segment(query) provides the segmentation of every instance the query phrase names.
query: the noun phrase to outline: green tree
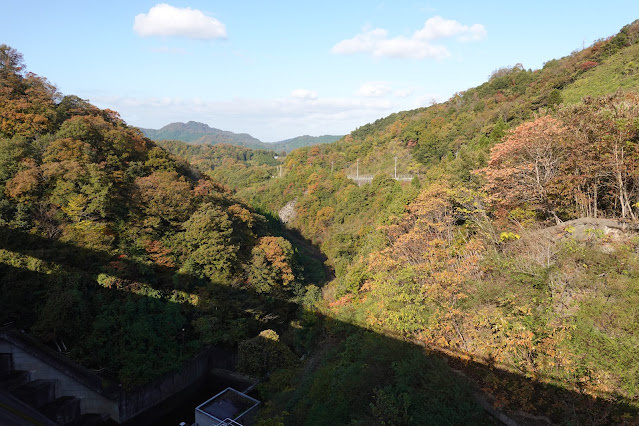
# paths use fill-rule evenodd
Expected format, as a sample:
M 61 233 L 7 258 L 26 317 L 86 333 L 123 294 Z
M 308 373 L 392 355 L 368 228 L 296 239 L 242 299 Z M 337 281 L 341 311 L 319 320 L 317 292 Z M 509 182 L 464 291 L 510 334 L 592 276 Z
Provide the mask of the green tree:
M 185 263 L 188 267 L 199 275 L 205 276 L 214 282 L 226 283 L 237 269 L 237 255 L 239 246 L 231 243 L 231 237 L 233 233 L 233 223 L 226 212 L 219 206 L 212 203 L 204 203 L 198 209 L 183 225 L 184 231 L 182 237 L 186 250 L 186 258 Z
M 250 375 L 259 377 L 278 368 L 288 367 L 296 364 L 297 360 L 290 348 L 280 341 L 279 336 L 274 330 L 265 330 L 255 337 L 241 342 L 238 347 L 238 370 Z
M 176 172 L 157 171 L 148 176 L 135 179 L 135 192 L 142 215 L 142 224 L 156 231 L 165 230 L 169 227 L 178 225 L 187 219 L 192 210 L 191 200 L 193 196 L 190 183 Z

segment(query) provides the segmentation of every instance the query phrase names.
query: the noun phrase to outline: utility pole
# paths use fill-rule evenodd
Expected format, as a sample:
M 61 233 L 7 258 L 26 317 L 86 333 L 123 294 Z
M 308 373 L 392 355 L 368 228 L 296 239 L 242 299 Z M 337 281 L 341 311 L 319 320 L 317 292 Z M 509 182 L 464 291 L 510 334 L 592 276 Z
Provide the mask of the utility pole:
M 282 175 L 282 165 L 280 165 L 279 168 L 279 176 L 281 179 Z
M 331 161 L 331 174 L 333 173 L 334 167 L 334 161 Z
M 359 159 L 357 159 L 357 167 L 356 176 L 358 180 L 359 178 Z
M 394 178 L 397 179 L 397 156 L 395 156 L 394 161 L 395 159 L 394 174 Z

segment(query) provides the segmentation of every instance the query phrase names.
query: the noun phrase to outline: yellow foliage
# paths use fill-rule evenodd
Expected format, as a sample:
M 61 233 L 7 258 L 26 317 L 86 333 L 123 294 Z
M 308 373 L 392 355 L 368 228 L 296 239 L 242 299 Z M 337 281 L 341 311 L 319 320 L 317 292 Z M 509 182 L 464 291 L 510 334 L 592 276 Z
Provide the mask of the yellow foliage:
M 508 231 L 510 232 L 503 232 L 501 233 L 499 238 L 500 242 L 504 242 L 517 240 L 521 238 L 521 236 L 515 233 Z

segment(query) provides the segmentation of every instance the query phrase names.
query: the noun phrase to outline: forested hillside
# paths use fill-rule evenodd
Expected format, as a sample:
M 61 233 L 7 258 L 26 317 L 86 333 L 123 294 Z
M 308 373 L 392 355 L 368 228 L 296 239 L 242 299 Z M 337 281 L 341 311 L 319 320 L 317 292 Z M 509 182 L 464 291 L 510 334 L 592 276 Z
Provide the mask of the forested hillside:
M 269 143 L 273 148 L 270 149 L 280 151 L 289 152 L 295 149 L 303 147 L 335 142 L 343 136 L 330 135 L 314 136 L 304 135 L 293 138 L 275 142 Z
M 245 133 L 239 134 L 214 128 L 202 123 L 191 121 L 187 123 L 172 123 L 159 129 L 152 129 L 140 128 L 145 136 L 155 141 L 166 141 L 175 140 L 189 143 L 195 145 L 215 145 L 224 144 L 262 150 L 271 150 L 279 152 L 289 152 L 294 149 L 301 147 L 334 142 L 342 137 L 340 136 L 329 135 L 317 136 L 312 136 L 306 135 L 275 142 L 264 142 Z
M 454 375 L 442 361 L 408 344 L 325 317 L 318 311 L 321 295 L 319 286 L 326 280 L 319 255 L 310 242 L 290 230 L 282 230 L 275 219 L 257 213 L 229 191 L 182 160 L 174 157 L 122 121 L 114 111 L 102 110 L 75 96 L 62 96 L 45 78 L 26 72 L 21 54 L 5 44 L 0 48 L 0 185 L 0 324 L 19 329 L 100 374 L 106 384 L 115 383 L 131 389 L 178 367 L 208 344 L 218 344 L 239 355 L 238 370 L 258 377 L 302 365 L 300 361 L 319 341 L 329 339 L 330 345 L 351 346 L 350 368 L 384 371 L 356 384 L 360 391 L 338 414 L 311 407 L 310 422 L 325 422 L 328 415 L 339 422 L 354 416 L 364 422 L 393 418 L 380 398 L 377 414 L 371 412 L 366 401 L 382 384 L 405 388 L 416 395 L 410 405 L 422 420 L 436 416 L 442 421 L 485 422 L 485 415 L 474 401 L 467 381 Z M 270 153 L 258 153 L 226 146 L 226 153 L 253 166 L 268 165 L 273 159 Z M 382 350 L 369 367 L 358 354 L 362 345 Z M 189 148 L 182 152 L 215 167 L 217 159 L 200 157 Z M 265 386 L 260 393 L 265 402 L 277 396 L 277 386 L 270 394 Z M 405 373 L 418 367 L 423 375 L 413 380 Z M 166 142 L 173 150 L 185 149 L 180 143 Z M 412 355 L 396 363 L 398 353 Z M 318 401 L 331 393 L 319 390 Z M 301 413 L 295 421 L 304 422 L 306 414 Z M 432 392 L 438 387 L 447 388 L 446 392 Z
M 304 294 L 304 275 L 291 242 L 276 234 L 268 219 L 257 213 L 187 163 L 177 159 L 124 123 L 114 111 L 102 110 L 74 96 L 63 96 L 45 79 L 26 71 L 20 53 L 3 44 L 0 48 L 0 256 L 0 324 L 23 329 L 55 348 L 66 348 L 73 359 L 128 387 L 139 384 L 170 370 L 210 342 L 233 346 L 269 327 L 277 328 L 295 314 L 285 307 L 280 310 L 275 302 L 265 303 L 265 297 L 287 300 Z
M 476 401 L 493 406 L 526 424 L 634 424 L 639 420 L 639 184 L 639 81 L 635 63 L 639 39 L 639 22 L 633 22 L 614 36 L 531 71 L 519 64 L 498 69 L 483 84 L 430 107 L 393 114 L 363 126 L 334 143 L 296 149 L 281 160 L 271 152 L 232 147 L 194 147 L 170 140 L 162 143 L 175 157 L 124 123 L 113 111 L 101 110 L 76 97 L 60 95 L 44 78 L 26 72 L 20 54 L 6 45 L 0 46 L 0 141 L 1 321 L 24 329 L 54 347 L 64 342 L 73 358 L 131 387 L 171 368 L 207 343 L 222 343 L 239 350 L 239 370 L 265 379 L 257 388 L 263 404 L 260 424 L 491 424 Z M 374 174 L 370 182 L 353 178 Z M 274 219 L 281 212 L 285 227 Z
M 639 36 L 639 22 L 633 22 L 616 35 L 566 57 L 548 61 L 541 70 L 526 70 L 521 64 L 496 70 L 485 84 L 457 93 L 449 101 L 426 108 L 398 113 L 361 127 L 334 144 L 297 149 L 285 157 L 283 178 L 266 180 L 249 188 L 228 182 L 249 204 L 274 214 L 287 204 L 289 224 L 321 247 L 336 278 L 323 289 L 323 300 L 317 308 L 330 317 L 425 346 L 449 357 L 505 410 L 524 410 L 560 424 L 622 423 L 636 421 L 639 375 L 639 318 L 634 307 L 639 300 L 639 261 L 635 220 L 639 210 L 639 182 L 636 170 L 639 157 L 639 81 L 634 69 Z M 274 389 L 282 392 L 269 412 L 308 413 L 329 402 L 312 389 L 332 370 L 332 385 L 348 387 L 351 379 L 340 376 L 334 360 L 342 358 L 342 368 L 351 361 L 346 347 L 336 347 L 329 356 L 319 349 L 313 368 L 289 371 Z M 402 411 L 405 395 L 389 386 L 382 397 L 388 411 L 407 414 L 398 423 L 410 423 L 410 411 Z M 346 176 L 357 174 L 375 174 L 372 183 L 359 186 Z M 414 176 L 412 183 L 394 180 L 396 163 L 401 174 Z M 314 383 L 304 390 L 293 384 Z
M 186 160 L 215 181 L 230 187 L 244 188 L 268 180 L 279 173 L 278 165 L 280 165 L 277 152 L 260 149 L 253 149 L 226 144 L 210 145 L 193 145 L 178 141 L 163 140 L 156 143 L 169 152 Z

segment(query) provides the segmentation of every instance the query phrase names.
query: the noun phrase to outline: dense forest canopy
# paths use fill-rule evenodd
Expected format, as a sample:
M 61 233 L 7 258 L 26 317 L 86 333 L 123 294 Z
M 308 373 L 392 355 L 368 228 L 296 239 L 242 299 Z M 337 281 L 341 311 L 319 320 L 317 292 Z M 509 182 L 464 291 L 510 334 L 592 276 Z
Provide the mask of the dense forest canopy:
M 269 314 L 257 294 L 276 294 L 283 300 L 304 293 L 304 278 L 290 242 L 279 236 L 268 220 L 232 196 L 229 190 L 207 178 L 186 162 L 174 157 L 122 121 L 115 111 L 101 110 L 76 96 L 63 96 L 45 79 L 26 71 L 21 54 L 4 44 L 0 48 L 2 67 L 0 77 L 0 224 L 2 233 L 0 322 L 30 331 L 46 343 L 64 342 L 73 358 L 131 387 L 171 369 L 207 343 L 234 344 L 259 332 L 264 325 L 258 319 Z M 227 299 L 225 287 L 237 292 L 236 300 Z

